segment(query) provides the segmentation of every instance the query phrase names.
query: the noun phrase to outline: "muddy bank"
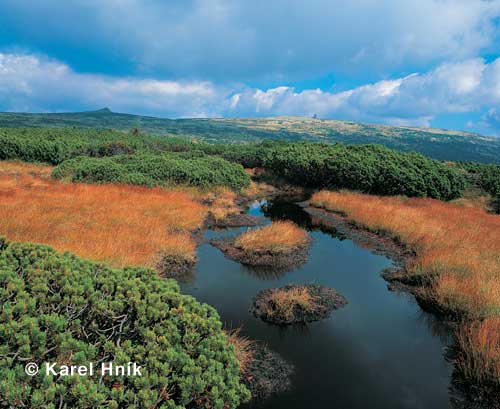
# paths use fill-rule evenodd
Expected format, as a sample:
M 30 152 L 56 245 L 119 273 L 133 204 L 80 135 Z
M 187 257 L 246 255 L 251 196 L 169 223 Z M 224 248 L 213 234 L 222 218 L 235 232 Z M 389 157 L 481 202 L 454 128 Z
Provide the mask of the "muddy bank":
M 215 228 L 231 228 L 246 227 L 261 226 L 265 224 L 266 220 L 264 217 L 257 216 L 251 215 L 244 213 L 233 213 L 235 214 L 230 214 L 223 219 L 219 220 L 217 219 L 211 214 L 206 218 L 205 223 L 206 228 L 212 229 Z
M 311 322 L 320 320 L 329 316 L 332 311 L 344 306 L 348 303 L 346 298 L 337 292 L 335 289 L 324 286 L 308 284 L 309 285 L 289 285 L 275 289 L 267 289 L 259 292 L 254 299 L 251 311 L 257 317 L 267 322 L 278 325 L 286 325 Z M 305 303 L 300 300 L 294 300 L 293 295 L 294 291 L 305 291 L 310 300 Z M 286 301 L 287 305 L 282 305 L 276 296 L 279 293 L 288 297 Z
M 350 220 L 340 213 L 331 212 L 321 208 L 311 206 L 308 202 L 297 203 L 303 208 L 303 210 L 311 216 L 314 225 L 341 235 L 354 241 L 356 245 L 370 250 L 376 254 L 379 254 L 390 258 L 396 262 L 397 266 L 403 268 L 406 263 L 415 257 L 415 253 L 409 249 L 402 243 L 396 242 L 393 238 L 385 237 L 379 234 L 372 232 Z
M 306 244 L 292 249 L 288 251 L 280 252 L 262 251 L 264 252 L 251 252 L 240 248 L 235 245 L 235 237 L 227 237 L 229 238 L 215 239 L 210 240 L 209 243 L 223 252 L 226 257 L 246 266 L 250 266 L 256 268 L 262 268 L 266 270 L 273 269 L 280 272 L 296 268 L 303 264 L 307 261 L 308 253 L 311 240 Z
M 418 304 L 424 311 L 432 313 L 449 322 L 455 321 L 458 317 L 457 312 L 443 309 L 440 305 L 436 304 L 433 299 L 426 297 L 426 292 L 422 290 L 432 284 L 432 275 L 416 275 L 407 273 L 406 266 L 411 263 L 416 256 L 415 252 L 403 243 L 381 233 L 371 231 L 346 217 L 342 214 L 311 206 L 307 201 L 298 204 L 312 217 L 312 222 L 323 230 L 330 230 L 334 233 L 350 239 L 360 247 L 368 249 L 376 254 L 384 255 L 394 261 L 394 267 L 384 270 L 381 275 L 389 283 L 388 288 L 392 290 L 401 290 L 413 294 Z
M 197 257 L 189 258 L 189 259 L 177 256 L 163 256 L 157 264 L 156 269 L 161 277 L 164 278 L 174 279 L 175 280 L 182 283 L 187 283 L 192 281 L 194 277 L 194 272 L 197 261 Z
M 394 262 L 394 267 L 382 271 L 381 276 L 389 283 L 388 288 L 393 291 L 404 291 L 413 294 L 417 302 L 424 311 L 433 313 L 449 323 L 456 321 L 457 313 L 453 311 L 445 310 L 430 298 L 426 296 L 427 292 L 422 290 L 432 284 L 432 277 L 428 275 L 416 275 L 407 273 L 406 266 L 411 263 L 416 256 L 415 252 L 403 243 L 396 240 L 390 236 L 386 236 L 381 233 L 371 231 L 346 217 L 342 213 L 332 212 L 321 208 L 310 206 L 308 202 L 298 203 L 307 214 L 311 216 L 313 224 L 319 227 L 324 231 L 330 231 L 335 234 L 351 239 L 354 243 L 360 247 L 368 249 L 374 253 L 388 257 Z
M 253 399 L 262 399 L 268 397 L 273 394 L 280 393 L 290 389 L 291 385 L 291 376 L 294 371 L 294 367 L 283 359 L 280 355 L 272 351 L 264 345 L 260 343 L 256 343 L 253 347 L 253 356 L 251 361 L 242 376 L 243 383 L 247 386 L 251 393 Z

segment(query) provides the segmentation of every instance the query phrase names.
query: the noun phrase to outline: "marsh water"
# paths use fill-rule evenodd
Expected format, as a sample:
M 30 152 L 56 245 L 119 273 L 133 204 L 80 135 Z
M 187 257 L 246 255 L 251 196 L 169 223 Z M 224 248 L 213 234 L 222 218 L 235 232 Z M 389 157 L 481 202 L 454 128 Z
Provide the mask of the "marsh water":
M 198 251 L 199 263 L 191 282 L 183 285 L 183 290 L 216 308 L 228 327 L 243 326 L 243 333 L 250 338 L 264 342 L 295 367 L 290 391 L 262 400 L 253 402 L 244 407 L 282 409 L 336 408 L 343 409 L 450 409 L 450 382 L 452 367 L 444 358 L 446 347 L 450 341 L 447 331 L 430 315 L 422 311 L 411 296 L 403 293 L 390 291 L 380 272 L 392 265 L 392 261 L 384 256 L 378 255 L 333 232 L 326 232 L 313 228 L 308 214 L 288 199 L 278 198 L 268 202 L 255 202 L 248 213 L 266 216 L 268 221 L 275 219 L 290 219 L 308 229 L 313 239 L 308 262 L 293 271 L 280 274 L 256 272 L 228 259 L 218 250 L 208 244 L 201 245 Z M 254 294 L 263 289 L 283 286 L 290 283 L 313 283 L 333 287 L 346 297 L 350 303 L 345 307 L 333 312 L 330 318 L 303 326 L 283 328 L 264 323 L 249 312 Z M 206 232 L 206 238 L 237 234 L 247 228 Z

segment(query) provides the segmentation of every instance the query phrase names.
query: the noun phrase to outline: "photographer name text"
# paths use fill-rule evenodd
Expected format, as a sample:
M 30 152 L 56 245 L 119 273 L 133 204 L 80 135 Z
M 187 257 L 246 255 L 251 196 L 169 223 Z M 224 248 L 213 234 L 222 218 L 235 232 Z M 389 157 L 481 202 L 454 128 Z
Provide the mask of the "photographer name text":
M 123 376 L 127 377 L 142 376 L 142 366 L 134 362 L 129 362 L 125 364 L 118 364 L 114 362 L 103 362 L 99 364 L 93 363 L 92 362 L 84 365 L 60 365 L 57 363 L 45 362 L 43 365 L 43 371 L 46 376 L 73 377 L 71 376 L 91 377 L 96 375 L 101 376 Z M 25 366 L 26 373 L 30 376 L 35 376 L 39 371 L 38 366 L 34 363 L 30 363 Z

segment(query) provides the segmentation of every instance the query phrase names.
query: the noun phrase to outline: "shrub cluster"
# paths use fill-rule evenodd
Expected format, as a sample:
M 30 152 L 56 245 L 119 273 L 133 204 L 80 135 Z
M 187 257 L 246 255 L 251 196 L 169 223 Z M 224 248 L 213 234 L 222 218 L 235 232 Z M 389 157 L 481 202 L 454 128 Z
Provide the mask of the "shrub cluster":
M 267 141 L 257 144 L 210 144 L 174 137 L 156 138 L 140 134 L 130 134 L 108 130 L 76 129 L 5 129 L 0 129 L 0 159 L 19 159 L 32 162 L 45 162 L 57 165 L 69 159 L 81 156 L 108 159 L 103 161 L 77 159 L 66 165 L 66 169 L 78 167 L 78 173 L 70 176 L 76 180 L 95 182 L 106 182 L 111 181 L 147 185 L 166 183 L 184 183 L 190 185 L 206 187 L 222 185 L 237 189 L 248 184 L 248 179 L 242 175 L 240 168 L 230 166 L 226 161 L 240 164 L 246 167 L 263 167 L 293 184 L 317 188 L 346 188 L 374 194 L 430 197 L 447 200 L 461 196 L 466 181 L 464 174 L 455 168 L 415 153 L 402 153 L 377 145 L 354 145 L 313 143 L 309 142 L 291 143 L 276 141 Z M 132 158 L 141 158 L 145 163 L 140 165 Z M 156 171 L 151 166 L 159 166 Z
M 179 152 L 188 151 L 193 149 L 194 144 L 186 139 L 165 137 L 160 139 L 144 135 L 133 135 L 111 130 L 64 128 L 58 128 L 54 129 L 46 128 L 0 128 L 0 159 L 18 159 L 29 162 L 42 162 L 57 165 L 63 161 L 77 156 L 106 157 L 121 154 L 130 154 L 141 150 L 158 152 L 166 151 Z
M 153 154 L 144 152 L 131 155 L 121 155 L 105 158 L 92 158 L 83 156 L 65 161 L 53 170 L 53 178 L 69 178 L 74 182 L 100 183 L 113 182 L 151 186 L 160 185 L 179 184 L 198 187 L 206 189 L 218 186 L 225 186 L 238 190 L 249 185 L 250 179 L 241 165 L 229 162 L 219 157 L 201 156 L 197 153 L 175 154 Z
M 480 187 L 485 191 L 492 195 L 500 212 L 500 166 L 491 164 L 470 163 L 461 164 L 466 171 L 467 171 L 470 182 Z
M 264 166 L 289 181 L 302 186 L 318 188 L 343 188 L 356 190 L 366 193 L 385 195 L 404 195 L 414 197 L 429 197 L 445 200 L 453 199 L 461 196 L 467 182 L 463 172 L 440 162 L 429 159 L 417 153 L 402 153 L 377 145 L 360 145 L 293 143 L 270 150 L 265 160 Z
M 8 243 L 3 239 L 0 243 L 0 387 L 0 407 L 89 408 L 103 407 L 110 408 L 132 407 L 137 408 L 234 408 L 249 398 L 249 391 L 239 383 L 240 373 L 239 365 L 223 331 L 218 314 L 213 308 L 179 292 L 178 286 L 174 281 L 160 279 L 153 270 L 139 268 L 111 269 L 99 264 L 80 259 L 68 253 L 62 254 L 46 246 L 22 243 Z M 43 370 L 33 377 L 26 375 L 24 367 L 27 362 L 35 362 L 43 369 L 43 362 L 55 362 L 61 365 L 80 365 L 112 361 L 119 365 L 134 361 L 143 366 L 142 376 L 131 377 L 117 376 L 47 376 Z
M 18 159 L 29 162 L 44 162 L 52 164 L 57 164 L 70 157 L 73 151 L 84 149 L 85 142 L 77 137 L 67 138 L 59 138 L 46 130 L 42 132 L 29 129 L 18 129 L 14 130 L 8 129 L 0 129 L 0 159 Z
M 200 149 L 205 153 L 211 155 L 219 155 L 229 161 L 239 163 L 246 168 L 264 167 L 266 158 L 268 154 L 272 149 L 288 145 L 284 142 L 270 141 L 265 141 L 257 144 L 228 144 L 224 145 L 220 144 L 204 144 L 196 145 L 196 149 Z

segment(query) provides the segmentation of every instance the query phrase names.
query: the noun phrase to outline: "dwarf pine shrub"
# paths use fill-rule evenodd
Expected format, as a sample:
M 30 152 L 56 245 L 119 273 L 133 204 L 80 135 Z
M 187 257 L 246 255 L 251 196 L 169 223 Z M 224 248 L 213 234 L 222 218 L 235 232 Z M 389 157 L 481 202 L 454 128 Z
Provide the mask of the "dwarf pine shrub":
M 11 243 L 0 240 L 0 394 L 0 407 L 51 408 L 65 407 L 70 408 L 234 408 L 249 398 L 249 391 L 240 384 L 240 371 L 233 347 L 228 344 L 217 312 L 210 306 L 197 302 L 193 297 L 181 294 L 176 282 L 159 278 L 153 270 L 141 268 L 110 269 L 104 265 L 81 259 L 68 253 L 62 254 L 47 246 L 27 243 Z M 43 368 L 45 362 L 69 365 L 84 365 L 89 363 L 112 362 L 118 365 L 133 362 L 143 366 L 142 376 L 129 377 L 121 376 L 47 376 Z M 29 377 L 25 372 L 26 362 L 36 362 L 41 370 L 36 376 Z

